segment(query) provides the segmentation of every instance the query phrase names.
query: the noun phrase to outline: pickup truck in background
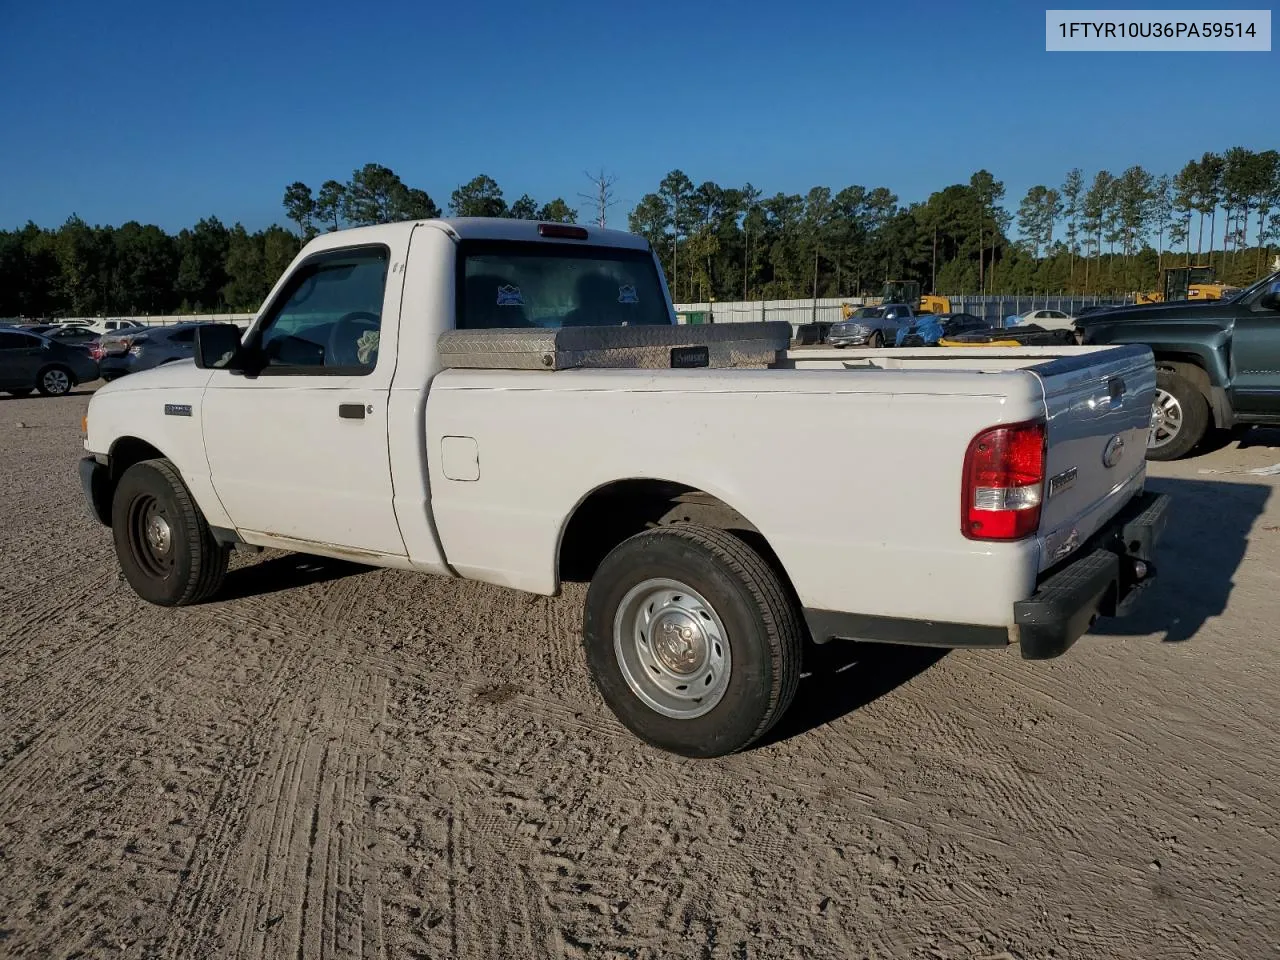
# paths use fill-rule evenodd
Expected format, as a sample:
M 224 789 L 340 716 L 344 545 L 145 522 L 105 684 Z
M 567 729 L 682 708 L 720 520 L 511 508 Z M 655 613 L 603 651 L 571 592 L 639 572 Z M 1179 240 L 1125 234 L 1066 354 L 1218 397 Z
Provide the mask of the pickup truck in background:
M 863 346 L 878 348 L 894 344 L 899 330 L 904 326 L 910 326 L 917 316 L 913 307 L 904 303 L 888 303 L 877 306 L 863 306 L 854 310 L 847 320 L 832 324 L 827 335 L 826 343 L 832 347 Z
M 582 628 L 588 664 L 605 701 L 626 726 L 650 744 L 688 756 L 716 756 L 744 748 L 768 732 L 796 695 L 805 646 L 837 639 L 953 647 L 1019 647 L 1024 659 L 1060 656 L 1098 617 L 1125 613 L 1151 578 L 1168 499 L 1145 490 L 1144 447 L 1157 375 L 1145 346 L 788 352 L 787 324 L 678 326 L 660 265 L 645 239 L 618 231 L 503 219 L 452 219 L 391 224 L 330 233 L 311 240 L 276 284 L 250 328 L 204 325 L 196 333 L 194 358 L 134 374 L 99 389 L 89 404 L 80 472 L 90 510 L 110 530 L 125 579 L 147 602 L 181 607 L 216 595 L 233 548 L 278 548 L 555 595 L 566 580 L 589 581 Z M 851 503 L 875 504 L 872 510 L 820 510 L 797 490 L 823 477 L 840 477 Z
M 1141 344 L 1152 349 L 1157 365 L 1157 390 L 1146 457 L 1153 460 L 1173 460 L 1185 456 L 1199 446 L 1213 428 L 1223 430 L 1256 425 L 1280 425 L 1280 272 L 1262 279 L 1230 299 L 1168 303 L 1108 309 L 1077 318 L 1075 323 L 1085 345 Z

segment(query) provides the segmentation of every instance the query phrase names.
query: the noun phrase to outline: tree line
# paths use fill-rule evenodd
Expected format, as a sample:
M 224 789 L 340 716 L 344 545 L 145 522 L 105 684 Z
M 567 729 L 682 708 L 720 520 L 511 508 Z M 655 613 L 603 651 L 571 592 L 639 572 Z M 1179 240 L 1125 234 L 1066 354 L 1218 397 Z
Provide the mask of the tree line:
M 629 229 L 648 238 L 661 257 L 675 299 L 682 301 L 778 299 L 875 294 L 886 279 L 917 280 L 924 289 L 942 293 L 1057 294 L 1117 295 L 1158 289 L 1161 268 L 1194 263 L 1214 266 L 1221 280 L 1243 285 L 1267 270 L 1271 242 L 1280 239 L 1280 153 L 1235 147 L 1222 154 L 1206 153 L 1173 175 L 1155 175 L 1136 165 L 1117 175 L 1100 169 L 1089 180 L 1081 169 L 1071 169 L 1060 185 L 1037 184 L 1028 189 L 1014 214 L 1004 207 L 1005 186 L 988 171 L 980 169 L 965 182 L 946 186 L 923 201 L 904 205 L 886 186 L 815 187 L 806 194 L 765 194 L 754 186 L 724 187 L 710 181 L 696 185 L 682 170 L 673 170 L 630 212 Z M 1008 236 L 1016 221 L 1018 241 Z
M 315 194 L 305 182 L 295 182 L 286 187 L 283 202 L 288 219 L 297 225 L 304 238 L 310 238 L 322 229 L 335 231 L 345 226 L 361 226 L 415 219 L 428 219 L 441 216 L 441 209 L 424 190 L 407 187 L 391 169 L 377 164 L 368 164 L 354 171 L 348 182 L 326 180 Z M 551 222 L 575 223 L 578 215 L 563 199 L 557 198 L 541 206 L 527 193 L 508 205 L 498 184 L 489 176 L 481 174 L 454 190 L 449 201 L 450 215 L 458 217 L 503 217 Z
M 441 216 L 440 208 L 424 190 L 407 186 L 395 172 L 376 163 L 358 168 L 346 182 L 325 181 L 316 193 L 299 181 L 286 187 L 283 200 L 286 216 L 299 228 L 297 233 L 276 225 L 251 233 L 240 222 L 228 227 L 212 215 L 173 236 L 156 226 L 131 221 L 120 226 L 91 226 L 74 214 L 58 229 L 44 229 L 32 223 L 13 231 L 0 231 L 0 317 L 34 317 L 163 314 L 255 311 L 306 240 L 323 230 Z M 458 187 L 449 200 L 450 213 L 456 216 L 501 216 L 575 223 L 578 213 L 559 197 L 539 206 L 527 193 L 508 206 L 497 183 L 483 174 Z
M 277 225 L 250 234 L 240 223 L 228 228 L 213 216 L 172 236 L 157 226 L 130 221 L 118 227 L 90 225 L 74 214 L 58 230 L 43 229 L 32 223 L 12 232 L 0 231 L 0 317 L 37 317 L 154 314 L 218 311 L 253 312 L 301 247 L 299 236 Z
M 1005 185 L 986 169 L 935 192 L 924 201 L 905 204 L 886 186 L 815 187 L 804 194 L 766 194 L 752 185 L 725 188 L 709 180 L 696 185 L 683 171 L 673 170 L 629 212 L 628 228 L 648 238 L 660 257 L 675 299 L 685 301 L 853 296 L 877 292 L 885 279 L 919 280 L 924 289 L 943 293 L 1074 294 L 1115 295 L 1157 288 L 1161 268 L 1189 263 L 1211 263 L 1224 281 L 1243 285 L 1267 270 L 1273 241 L 1280 239 L 1280 153 L 1235 147 L 1220 154 L 1206 153 L 1170 176 L 1133 166 L 1122 172 L 1070 170 L 1061 184 L 1031 186 L 1014 213 L 1005 208 Z M 438 216 L 442 210 L 425 190 L 408 186 L 388 167 L 367 163 L 344 182 L 328 179 L 315 191 L 300 181 L 286 186 L 283 208 L 297 233 L 276 225 L 255 232 L 208 217 L 173 236 L 155 225 L 91 226 L 74 214 L 57 230 L 28 225 L 0 233 L 0 317 L 254 311 L 306 239 L 324 230 Z M 540 204 L 526 193 L 509 203 L 492 177 L 481 174 L 451 192 L 448 213 L 577 223 L 578 213 L 560 197 Z

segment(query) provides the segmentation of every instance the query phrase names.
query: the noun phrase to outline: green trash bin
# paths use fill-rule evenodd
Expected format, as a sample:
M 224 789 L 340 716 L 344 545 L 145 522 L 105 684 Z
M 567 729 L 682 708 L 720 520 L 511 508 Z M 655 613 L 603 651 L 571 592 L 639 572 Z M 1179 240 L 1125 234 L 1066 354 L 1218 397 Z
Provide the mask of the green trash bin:
M 687 324 L 705 324 L 709 322 L 710 315 L 709 311 L 689 311 L 684 314 Z

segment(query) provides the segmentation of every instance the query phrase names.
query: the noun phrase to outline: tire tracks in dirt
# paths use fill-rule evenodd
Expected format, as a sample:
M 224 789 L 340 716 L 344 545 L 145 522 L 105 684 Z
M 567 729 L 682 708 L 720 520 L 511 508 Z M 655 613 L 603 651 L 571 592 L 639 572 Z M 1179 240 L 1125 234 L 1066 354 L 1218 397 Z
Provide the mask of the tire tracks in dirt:
M 292 610 L 262 599 L 246 618 L 270 641 L 291 644 L 294 660 L 273 679 L 274 695 L 252 724 L 245 748 L 259 758 L 250 775 L 235 784 L 228 804 L 215 823 L 216 832 L 186 890 L 175 895 L 174 905 L 185 904 L 171 948 L 174 956 L 206 957 L 210 951 L 244 957 L 299 956 L 315 957 L 379 955 L 381 935 L 373 877 L 366 867 L 369 806 L 366 794 L 371 772 L 377 772 L 379 730 L 385 714 L 386 681 L 351 668 L 360 646 L 344 624 L 359 617 L 359 582 L 352 578 L 318 588 L 320 599 L 308 609 Z

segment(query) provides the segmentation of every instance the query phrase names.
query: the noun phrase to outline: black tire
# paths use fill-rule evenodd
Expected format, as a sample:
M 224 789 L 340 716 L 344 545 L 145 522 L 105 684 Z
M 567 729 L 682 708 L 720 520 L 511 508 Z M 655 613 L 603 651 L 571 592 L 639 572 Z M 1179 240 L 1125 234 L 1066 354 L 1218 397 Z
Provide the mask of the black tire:
M 53 364 L 40 370 L 36 382 L 36 387 L 43 396 L 62 396 L 70 392 L 76 381 L 73 372 L 65 367 L 57 364 Z
M 1161 446 L 1152 446 L 1149 441 L 1145 458 L 1154 461 L 1168 461 L 1180 459 L 1188 454 L 1206 437 L 1210 424 L 1210 412 L 1207 400 L 1198 387 L 1174 369 L 1160 366 L 1157 370 L 1157 388 L 1169 394 L 1177 403 L 1181 410 L 1181 425 L 1176 434 Z
M 7 393 L 16 398 L 24 398 L 29 396 L 34 392 L 34 388 L 30 387 L 26 388 L 6 390 Z
M 873 331 L 868 339 L 867 344 L 868 348 L 877 349 L 883 348 L 884 344 L 884 339 L 882 333 L 879 331 Z
M 805 630 L 798 607 L 778 573 L 750 546 L 728 532 L 696 523 L 685 522 L 649 529 L 626 540 L 607 555 L 590 583 L 584 613 L 584 643 L 590 671 L 604 699 L 619 720 L 637 736 L 655 747 L 688 757 L 716 757 L 742 750 L 763 736 L 787 710 L 795 696 L 801 668 Z M 674 580 L 704 597 L 723 628 L 723 641 L 729 646 L 730 662 L 722 694 L 709 711 L 692 719 L 665 715 L 643 701 L 627 680 L 615 649 L 614 622 L 632 589 L 657 578 Z
M 112 530 L 116 551 L 125 579 L 142 599 L 160 606 L 175 607 L 198 603 L 213 595 L 221 587 L 227 568 L 230 550 L 213 539 L 210 529 L 172 463 L 162 458 L 139 462 L 127 469 L 117 485 L 112 504 Z M 168 532 L 167 550 L 147 538 L 147 521 L 155 515 L 162 519 Z

